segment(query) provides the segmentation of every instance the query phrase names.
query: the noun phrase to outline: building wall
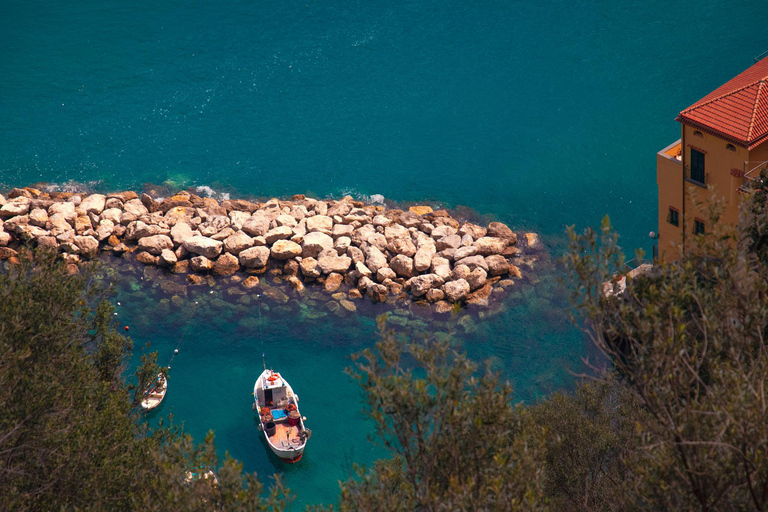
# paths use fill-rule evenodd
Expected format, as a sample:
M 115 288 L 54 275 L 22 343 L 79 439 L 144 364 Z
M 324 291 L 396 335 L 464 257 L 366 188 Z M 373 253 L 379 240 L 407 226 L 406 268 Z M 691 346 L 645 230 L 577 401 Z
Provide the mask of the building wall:
M 724 202 L 724 209 L 720 221 L 735 225 L 738 221 L 739 194 L 738 189 L 743 183 L 742 175 L 744 168 L 744 162 L 749 159 L 749 153 L 745 148 L 731 143 L 717 136 L 705 133 L 690 126 L 683 125 L 683 139 L 685 143 L 683 154 L 683 164 L 687 177 L 690 177 L 691 148 L 705 153 L 706 188 L 686 180 L 686 191 L 685 212 L 687 233 L 693 233 L 694 218 L 705 220 L 705 226 L 710 222 L 707 207 L 711 201 L 718 199 Z
M 679 258 L 682 244 L 682 214 L 683 170 L 682 161 L 677 159 L 675 155 L 682 150 L 680 139 L 657 154 L 658 216 L 658 236 L 659 258 L 665 260 L 675 260 Z M 670 207 L 676 208 L 679 213 L 679 223 L 677 227 L 668 222 L 668 216 Z

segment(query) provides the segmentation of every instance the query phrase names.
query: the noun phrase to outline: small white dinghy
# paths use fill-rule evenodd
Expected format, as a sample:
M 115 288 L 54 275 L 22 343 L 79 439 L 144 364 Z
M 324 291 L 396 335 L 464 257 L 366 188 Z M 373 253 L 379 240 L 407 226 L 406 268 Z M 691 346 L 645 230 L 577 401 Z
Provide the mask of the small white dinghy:
M 165 376 L 161 373 L 159 373 L 156 380 L 153 382 L 145 393 L 143 398 L 140 404 L 143 409 L 148 410 L 154 409 L 156 407 L 161 403 L 167 391 L 168 384 Z
M 263 431 L 266 441 L 273 452 L 284 461 L 290 463 L 298 462 L 302 456 L 307 442 L 311 435 L 311 431 L 305 428 L 304 419 L 299 412 L 298 406 L 299 398 L 288 383 L 280 374 L 266 368 L 257 380 L 254 387 L 254 402 L 253 409 L 259 413 L 259 429 Z

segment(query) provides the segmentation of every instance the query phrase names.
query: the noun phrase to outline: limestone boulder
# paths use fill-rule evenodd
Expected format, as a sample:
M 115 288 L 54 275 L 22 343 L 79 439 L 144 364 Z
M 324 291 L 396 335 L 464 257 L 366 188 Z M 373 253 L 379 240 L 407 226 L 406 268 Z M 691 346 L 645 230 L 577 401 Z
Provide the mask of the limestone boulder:
M 469 246 L 465 246 L 457 248 L 454 254 L 454 260 L 458 261 L 468 257 L 476 255 L 478 252 L 477 247 L 471 245 Z
M 351 236 L 355 229 L 353 225 L 347 224 L 335 224 L 332 231 L 332 235 L 334 238 L 343 237 L 341 236 L 351 237 Z
M 317 215 L 307 218 L 306 228 L 308 232 L 319 231 L 330 235 L 332 233 L 333 225 L 333 220 L 331 217 L 324 215 Z
M 530 249 L 535 250 L 539 250 L 543 249 L 543 245 L 540 240 L 538 235 L 535 233 L 525 233 L 526 244 Z
M 279 214 L 275 220 L 277 226 L 286 226 L 292 228 L 296 227 L 298 223 L 296 219 L 292 216 L 287 214 Z
M 508 273 L 510 268 L 509 263 L 505 257 L 500 255 L 490 255 L 485 258 L 488 268 L 488 274 L 492 276 L 500 276 Z
M 0 209 L 0 218 L 9 218 L 27 214 L 30 210 L 30 199 L 23 197 L 17 197 L 6 202 Z
M 457 229 L 451 226 L 447 225 L 441 225 L 432 230 L 430 235 L 433 239 L 438 240 L 446 236 L 453 235 L 457 233 Z
M 486 284 L 487 278 L 487 274 L 485 270 L 479 267 L 472 270 L 466 279 L 467 282 L 470 286 L 470 290 L 476 290 L 482 287 Z
M 466 280 L 470 274 L 472 270 L 468 266 L 463 264 L 460 264 L 455 266 L 451 274 L 451 280 L 465 279 Z M 475 267 L 478 268 L 480 267 Z
M 82 214 L 94 213 L 98 215 L 101 214 L 105 207 L 106 201 L 106 196 L 99 194 L 92 194 L 83 198 L 77 209 Z
M 204 256 L 200 255 L 201 256 L 196 256 L 190 259 L 190 267 L 193 271 L 198 272 L 206 272 L 212 269 L 213 263 L 211 260 Z
M 246 268 L 262 268 L 267 265 L 270 255 L 270 249 L 264 246 L 256 246 L 244 250 L 239 253 L 239 260 L 241 265 Z
M 239 260 L 235 255 L 225 252 L 217 258 L 212 267 L 212 273 L 215 275 L 227 276 L 235 274 L 239 269 Z
M 299 264 L 302 273 L 306 278 L 311 279 L 315 279 L 321 276 L 322 273 L 318 265 L 317 260 L 313 257 L 305 257 Z
M 367 242 L 368 244 L 377 248 L 383 252 L 387 249 L 388 245 L 389 245 L 385 236 L 379 233 L 374 233 L 368 237 Z
M 442 251 L 449 248 L 454 249 L 458 249 L 462 244 L 462 238 L 456 234 L 448 235 L 441 238 L 436 241 L 436 246 L 438 251 Z
M 210 238 L 214 240 L 220 241 L 222 242 L 235 233 L 234 229 L 230 227 L 226 227 L 221 230 L 211 235 L 210 234 Z
M 427 301 L 431 302 L 435 302 L 443 300 L 445 295 L 442 289 L 437 288 L 433 288 L 427 291 L 426 296 Z
M 273 244 L 271 250 L 271 256 L 277 260 L 281 260 L 282 261 L 297 257 L 302 255 L 302 247 L 298 244 L 290 240 L 280 239 Z
M 386 238 L 388 244 L 399 238 L 406 238 L 410 239 L 410 233 L 407 228 L 401 225 L 397 224 L 392 224 L 385 227 L 384 234 Z
M 33 225 L 38 227 L 45 228 L 49 218 L 47 213 L 45 209 L 39 208 L 35 208 L 29 212 L 29 223 Z
M 225 252 L 235 255 L 239 255 L 244 250 L 254 246 L 254 240 L 243 231 L 237 231 L 225 239 L 223 243 Z M 242 212 L 233 212 L 230 213 L 244 213 Z
M 14 230 L 18 238 L 24 241 L 31 241 L 41 237 L 48 236 L 51 234 L 48 231 L 42 228 L 28 224 L 24 225 L 20 225 Z
M 361 262 L 365 263 L 365 256 L 363 251 L 359 248 L 352 245 L 347 249 L 346 254 L 347 256 L 351 257 L 354 263 Z
M 237 230 L 241 230 L 246 221 L 251 218 L 251 213 L 244 211 L 234 210 L 229 212 L 230 225 L 233 229 Z
M 360 246 L 368 241 L 369 237 L 375 234 L 376 232 L 375 228 L 371 224 L 366 224 L 354 230 L 350 237 L 354 245 Z
M 334 248 L 336 249 L 338 254 L 341 255 L 345 254 L 351 246 L 351 241 L 350 237 L 343 236 L 338 238 L 337 238 L 334 244 Z
M 381 268 L 388 266 L 387 258 L 377 247 L 373 246 L 367 246 L 363 251 L 365 258 L 365 263 L 368 268 L 373 272 L 377 272 Z
M 470 292 L 470 285 L 466 280 L 462 279 L 447 282 L 441 287 L 445 295 L 445 299 L 453 303 L 459 302 L 465 299 Z
M 335 272 L 340 273 L 344 273 L 348 270 L 352 263 L 351 257 L 345 256 L 339 256 L 323 255 L 321 254 L 318 259 L 318 265 L 324 274 L 329 274 Z
M 324 288 L 326 292 L 332 293 L 337 291 L 340 287 L 344 280 L 344 276 L 338 273 L 334 272 L 327 276 L 324 284 Z
M 138 240 L 138 249 L 154 255 L 160 255 L 164 249 L 173 249 L 173 243 L 171 238 L 165 235 L 152 235 L 154 236 L 144 237 Z
M 424 295 L 432 288 L 440 287 L 444 282 L 442 278 L 435 274 L 425 274 L 410 278 L 406 284 L 410 287 L 411 293 L 414 297 L 419 297 Z
M 396 254 L 403 255 L 411 258 L 415 255 L 417 251 L 416 247 L 409 236 L 408 238 L 395 238 L 392 242 L 388 244 L 387 248 L 392 252 Z
M 93 225 L 90 217 L 83 215 L 76 217 L 75 222 L 75 231 L 79 234 L 85 234 L 85 232 L 93 229 Z
M 388 267 L 382 267 L 377 270 L 376 275 L 376 280 L 380 283 L 382 283 L 388 279 L 393 280 L 397 278 L 397 275 L 394 270 Z
M 243 288 L 248 289 L 252 289 L 259 285 L 259 278 L 256 276 L 249 276 L 240 283 Z
M 163 249 L 160 254 L 158 263 L 164 266 L 169 266 L 169 267 L 173 266 L 178 262 L 177 258 L 175 254 L 172 250 L 168 249 Z
M 173 241 L 177 245 L 183 245 L 185 241 L 195 235 L 194 231 L 188 223 L 179 221 L 173 226 L 170 231 L 170 235 Z
M 355 270 L 360 277 L 369 277 L 369 279 L 372 275 L 372 271 L 362 262 L 356 262 L 355 265 Z
M 199 235 L 195 235 L 185 240 L 183 244 L 184 248 L 191 253 L 203 256 L 209 259 L 215 259 L 222 251 L 223 247 L 223 243 L 219 241 Z
M 98 253 L 99 247 L 99 243 L 97 239 L 92 236 L 74 236 L 74 243 L 78 248 L 77 254 L 91 258 L 95 257 Z
M 266 241 L 268 245 L 272 245 L 279 240 L 286 240 L 290 239 L 293 235 L 293 231 L 290 227 L 286 226 L 279 226 L 269 230 L 264 236 Z
M 390 219 L 384 215 L 379 214 L 379 215 L 374 216 L 372 222 L 374 226 L 378 226 L 385 227 L 391 224 L 392 223 L 391 219 Z
M 124 203 L 123 208 L 124 213 L 132 214 L 137 217 L 140 217 L 149 213 L 147 207 L 143 204 L 141 200 L 137 199 L 133 199 Z
M 471 223 L 463 223 L 458 230 L 458 234 L 462 236 L 468 235 L 472 237 L 473 241 L 483 237 L 487 235 L 487 229 L 481 226 Z
M 334 241 L 332 237 L 324 232 L 314 231 L 306 234 L 303 239 L 302 244 L 302 257 L 311 257 L 316 258 L 322 251 L 334 248 Z
M 470 256 L 456 261 L 455 264 L 456 266 L 461 265 L 467 266 L 471 270 L 478 267 L 482 268 L 488 272 L 488 266 L 484 257 L 480 255 L 476 255 L 474 256 Z
M 157 265 L 159 262 L 159 257 L 151 254 L 145 251 L 138 251 L 135 256 L 137 261 L 146 265 Z
M 147 224 L 140 220 L 129 223 L 126 229 L 125 236 L 126 240 L 138 240 L 138 239 L 159 234 L 161 230 L 158 225 Z M 90 220 L 86 217 L 77 217 L 75 220 L 75 229 L 78 230 L 80 222 L 84 223 L 87 221 L 88 225 L 90 225 Z
M 245 220 L 245 221 L 240 229 L 249 235 L 254 237 L 259 236 L 264 236 L 269 230 L 270 220 L 262 215 L 253 215 Z
M 418 227 L 424 222 L 422 215 L 432 213 L 432 208 L 428 206 L 411 206 L 408 211 L 401 214 L 398 219 L 398 223 L 407 228 Z
M 478 254 L 485 256 L 504 253 L 503 252 L 509 243 L 507 239 L 492 237 L 482 237 L 474 242 L 474 247 L 476 247 Z
M 498 222 L 493 222 L 488 225 L 487 234 L 486 236 L 491 237 L 505 239 L 508 243 L 508 245 L 515 245 L 517 242 L 517 235 L 505 224 Z
M 434 243 L 424 243 L 419 247 L 414 256 L 414 268 L 416 272 L 423 272 L 429 269 L 436 252 L 436 247 Z
M 447 280 L 450 278 L 452 272 L 449 260 L 437 255 L 433 257 L 430 267 L 431 272 L 441 277 L 442 279 Z
M 109 238 L 113 234 L 115 229 L 115 225 L 113 221 L 106 219 L 100 221 L 96 229 L 97 238 L 100 242 L 105 240 Z
M 398 275 L 402 277 L 407 278 L 413 277 L 414 273 L 414 264 L 413 259 L 405 255 L 399 254 L 390 260 L 389 265 L 392 270 Z
M 58 202 L 50 205 L 48 209 L 49 218 L 57 214 L 64 218 L 64 220 L 71 224 L 73 224 L 76 217 L 77 216 L 74 203 L 69 202 Z
M 374 302 L 386 302 L 388 294 L 388 288 L 381 284 L 372 283 L 367 287 L 366 291 L 366 295 Z
M 58 248 L 58 242 L 55 237 L 51 236 L 41 236 L 36 239 L 38 248 L 43 248 L 54 249 Z M 2 233 L 0 233 L 0 246 L 2 246 Z
M 103 211 L 100 216 L 100 220 L 110 220 L 116 225 L 121 223 L 123 213 L 121 209 L 117 208 L 108 208 Z

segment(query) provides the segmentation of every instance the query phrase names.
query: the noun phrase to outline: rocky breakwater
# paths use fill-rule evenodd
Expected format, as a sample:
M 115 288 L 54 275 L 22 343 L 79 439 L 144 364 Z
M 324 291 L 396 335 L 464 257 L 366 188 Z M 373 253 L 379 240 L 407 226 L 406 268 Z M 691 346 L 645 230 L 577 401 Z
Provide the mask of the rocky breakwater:
M 271 199 L 263 203 L 244 200 L 219 201 L 185 192 L 160 200 L 130 191 L 107 194 L 48 193 L 29 187 L 0 196 L 0 259 L 14 259 L 21 244 L 57 249 L 72 269 L 106 251 L 122 257 L 132 257 L 144 264 L 165 267 L 169 272 L 186 274 L 191 285 L 206 282 L 208 276 L 230 276 L 241 271 L 257 275 L 269 273 L 301 292 L 308 283 L 318 283 L 348 309 L 355 307 L 352 301 L 366 296 L 375 302 L 427 301 L 436 313 L 449 313 L 457 303 L 485 306 L 524 277 L 515 262 L 523 253 L 542 249 L 536 233 L 517 234 L 504 224 L 496 222 L 483 226 L 457 220 L 444 210 L 434 211 L 428 206 L 411 207 L 408 211 L 365 204 L 348 197 L 338 200 L 317 200 L 298 195 L 289 200 Z M 259 278 L 254 276 L 249 280 L 255 289 Z

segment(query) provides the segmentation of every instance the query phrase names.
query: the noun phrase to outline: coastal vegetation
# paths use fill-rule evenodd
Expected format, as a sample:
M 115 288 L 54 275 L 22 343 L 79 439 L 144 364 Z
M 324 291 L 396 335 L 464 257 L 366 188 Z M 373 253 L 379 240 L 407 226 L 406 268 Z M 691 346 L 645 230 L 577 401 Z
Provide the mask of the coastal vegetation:
M 768 502 L 768 409 L 764 393 L 768 372 L 765 331 L 768 320 L 768 269 L 765 197 L 759 190 L 745 205 L 739 228 L 723 227 L 692 238 L 690 252 L 682 262 L 655 265 L 653 272 L 628 280 L 622 293 L 605 293 L 605 286 L 624 265 L 624 258 L 607 218 L 599 230 L 571 231 L 571 247 L 563 262 L 573 292 L 574 318 L 607 358 L 592 370 L 572 393 L 558 392 L 529 405 L 515 403 L 514 389 L 487 365 L 476 365 L 444 338 L 404 339 L 388 329 L 385 316 L 380 319 L 381 337 L 376 346 L 355 356 L 349 372 L 363 391 L 364 411 L 376 428 L 375 440 L 392 453 L 369 468 L 357 467 L 355 475 L 341 484 L 338 503 L 314 510 L 707 510 L 765 510 Z M 234 459 L 217 460 L 211 433 L 199 446 L 169 421 L 151 430 L 137 415 L 137 395 L 159 370 L 152 354 L 145 358 L 132 387 L 123 377 L 131 342 L 115 329 L 105 291 L 94 284 L 90 264 L 74 274 L 51 253 L 21 251 L 0 277 L 0 503 L 5 509 L 180 510 L 281 510 L 289 508 L 293 495 L 277 480 L 268 491 Z M 216 469 L 219 483 L 194 477 L 208 468 Z M 719 208 L 710 210 L 714 227 Z

